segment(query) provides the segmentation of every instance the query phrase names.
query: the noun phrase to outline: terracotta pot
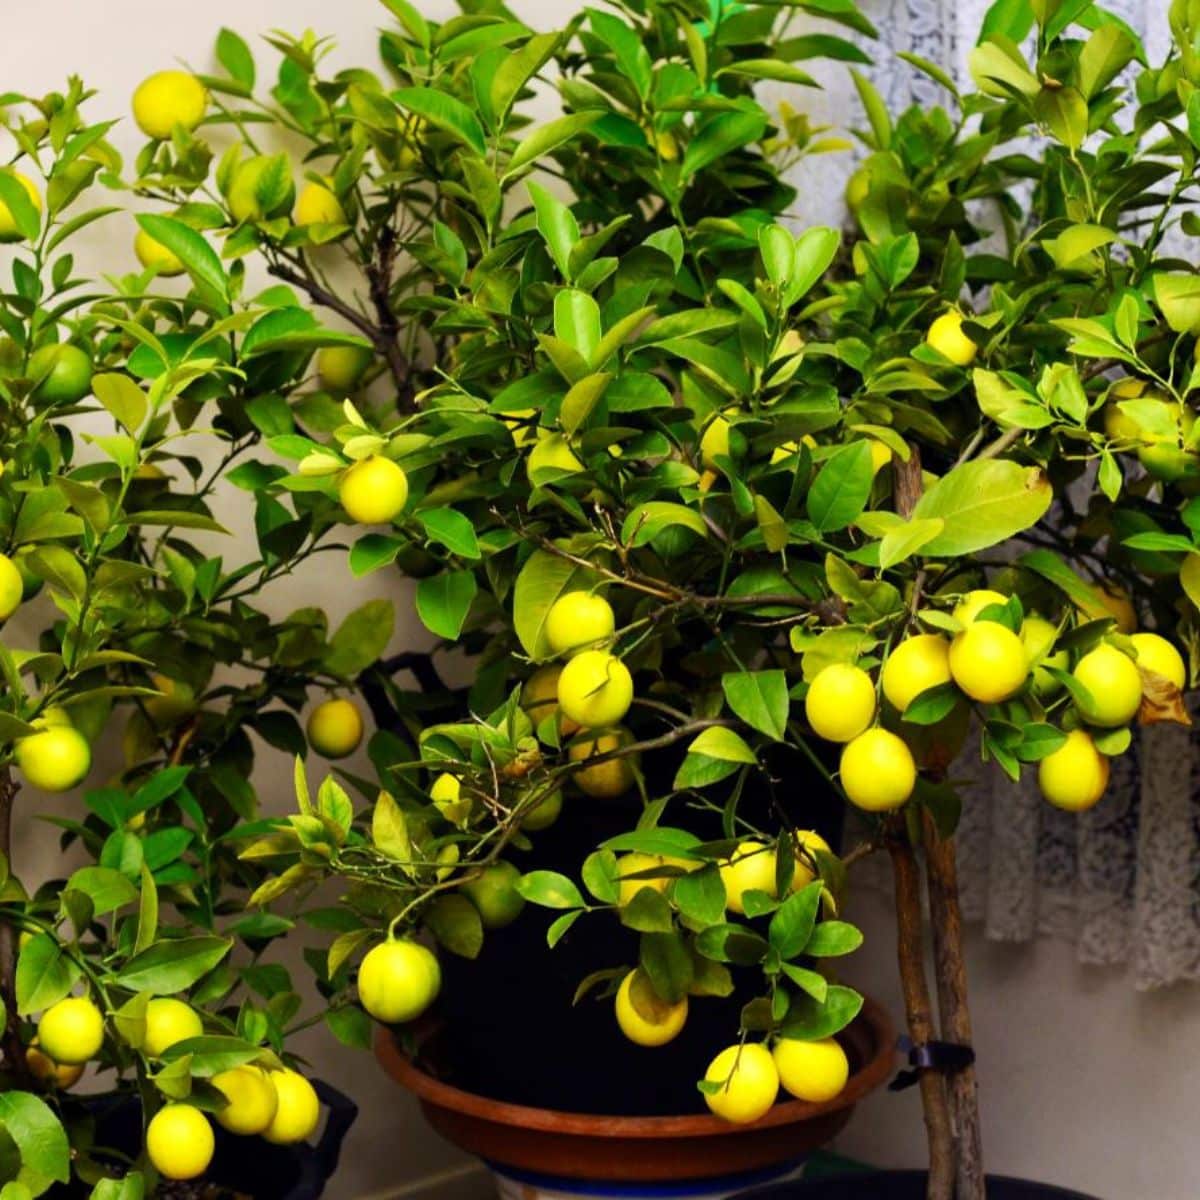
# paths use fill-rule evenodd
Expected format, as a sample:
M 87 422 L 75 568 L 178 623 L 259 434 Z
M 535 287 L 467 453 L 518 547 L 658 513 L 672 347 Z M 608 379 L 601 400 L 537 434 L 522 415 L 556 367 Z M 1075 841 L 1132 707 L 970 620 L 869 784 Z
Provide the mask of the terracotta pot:
M 388 1074 L 417 1095 L 429 1123 L 452 1143 L 500 1167 L 574 1180 L 642 1182 L 706 1179 L 735 1175 L 800 1159 L 831 1140 L 847 1123 L 857 1102 L 886 1081 L 895 1066 L 895 1031 L 880 1005 L 867 998 L 860 1016 L 839 1037 L 850 1058 L 852 1073 L 844 1091 L 834 1100 L 820 1105 L 791 1099 L 775 1105 L 761 1120 L 735 1127 L 710 1114 L 638 1117 L 592 1115 L 511 1104 L 450 1086 L 406 1057 L 392 1032 L 381 1027 L 375 1041 L 375 1053 Z M 436 1065 L 437 1034 L 421 1050 Z

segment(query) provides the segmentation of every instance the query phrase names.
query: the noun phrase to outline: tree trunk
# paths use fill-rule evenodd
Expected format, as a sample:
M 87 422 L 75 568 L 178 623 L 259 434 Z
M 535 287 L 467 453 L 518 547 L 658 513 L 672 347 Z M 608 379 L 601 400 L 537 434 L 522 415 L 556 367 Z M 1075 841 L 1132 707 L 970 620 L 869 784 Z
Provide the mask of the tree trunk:
M 919 870 L 913 849 L 902 825 L 888 841 L 894 871 L 898 959 L 909 1033 L 914 1045 L 922 1046 L 934 1038 L 933 1014 L 925 972 L 924 943 Z M 929 1174 L 926 1200 L 954 1200 L 955 1175 L 953 1141 L 945 1080 L 938 1071 L 920 1067 L 919 1080 L 929 1151 Z
M 29 1074 L 19 1030 L 15 988 L 15 971 L 20 931 L 12 924 L 0 918 L 0 996 L 5 1014 L 3 1034 L 0 1039 L 7 1068 L 19 1085 L 29 1085 Z M 14 802 L 18 789 L 8 766 L 0 769 L 0 852 L 7 871 L 11 871 L 11 838 Z
M 972 1042 L 954 838 L 941 838 L 927 813 L 925 821 L 926 864 L 942 1039 L 969 1047 Z M 950 1076 L 947 1085 L 955 1144 L 956 1200 L 986 1200 L 977 1074 L 973 1062 Z

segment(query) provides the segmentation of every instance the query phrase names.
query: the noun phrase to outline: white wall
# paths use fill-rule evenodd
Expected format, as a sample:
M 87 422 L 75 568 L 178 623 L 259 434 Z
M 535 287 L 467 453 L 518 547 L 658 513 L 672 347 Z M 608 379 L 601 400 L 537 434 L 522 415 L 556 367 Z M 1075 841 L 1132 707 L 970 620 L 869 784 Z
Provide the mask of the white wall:
M 990 946 L 971 941 L 971 978 L 983 1078 L 988 1162 L 993 1169 L 1091 1189 L 1103 1200 L 1194 1200 L 1200 1161 L 1192 1120 L 1200 1104 L 1200 1074 L 1190 1068 L 1200 1036 L 1200 994 L 1188 987 L 1144 998 L 1117 972 L 1087 971 L 1075 965 L 1071 948 L 1054 942 L 1021 949 Z M 103 94 L 92 106 L 96 115 L 125 116 L 131 91 L 142 76 L 180 60 L 204 69 L 217 28 L 228 23 L 248 37 L 273 27 L 337 34 L 339 46 L 334 63 L 375 62 L 375 31 L 387 14 L 372 0 L 207 0 L 195 4 L 174 0 L 24 0 L 6 6 L 2 88 L 42 94 L 76 71 Z M 350 1139 L 331 1200 L 428 1190 L 443 1196 L 484 1192 L 478 1176 L 460 1174 L 466 1161 L 425 1130 L 411 1101 L 386 1081 L 370 1059 L 345 1053 L 318 1029 L 303 1044 L 316 1072 L 358 1098 L 364 1112 Z M 915 1091 L 882 1094 L 864 1105 L 840 1146 L 845 1152 L 890 1165 L 916 1164 L 922 1154 L 922 1133 Z M 411 622 L 408 593 L 389 576 L 354 584 L 347 575 L 326 569 L 326 561 L 286 584 L 270 600 L 279 612 L 302 603 L 323 603 L 335 619 L 370 595 L 390 592 Z M 877 897 L 863 896 L 855 906 L 870 939 L 853 970 L 862 982 L 899 1012 L 889 910 Z M 37 871 L 52 866 L 56 837 L 30 819 L 42 805 L 26 794 L 19 813 L 18 854 Z M 108 226 L 95 227 L 88 264 L 127 255 L 133 221 L 118 215 Z M 563 16 L 548 0 L 527 0 L 515 7 L 534 24 L 547 25 Z M 279 812 L 290 800 L 284 771 L 277 782 L 258 780 L 271 808 Z M 140 141 L 128 120 L 113 135 L 130 157 Z M 246 524 L 233 505 L 222 514 L 239 530 Z M 446 0 L 437 0 L 425 10 L 444 14 Z M 396 638 L 411 645 L 413 633 Z

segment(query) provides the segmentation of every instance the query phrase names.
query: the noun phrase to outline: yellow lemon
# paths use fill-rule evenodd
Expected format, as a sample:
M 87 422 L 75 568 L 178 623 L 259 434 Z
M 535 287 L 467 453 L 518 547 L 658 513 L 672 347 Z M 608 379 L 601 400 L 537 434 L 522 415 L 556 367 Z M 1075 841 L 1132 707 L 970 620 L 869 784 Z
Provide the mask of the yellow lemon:
M 700 449 L 702 465 L 711 470 L 718 469 L 717 456 L 728 458 L 730 453 L 730 425 L 727 419 L 719 415 L 712 419 L 705 429 L 700 442 Z
M 488 866 L 478 875 L 463 882 L 459 889 L 472 903 L 478 911 L 484 929 L 499 929 L 507 926 L 517 919 L 526 904 L 516 887 L 521 877 L 521 871 L 508 861 L 500 861 Z
M 258 155 L 248 159 L 237 166 L 229 185 L 227 197 L 230 211 L 237 222 L 252 222 L 282 217 L 290 211 L 295 197 L 295 188 L 290 169 L 278 156 Z
M 1120 400 L 1133 399 L 1142 396 L 1146 389 L 1145 383 L 1141 380 L 1129 378 L 1121 380 L 1112 386 L 1109 392 L 1109 398 L 1103 409 L 1103 425 L 1106 436 L 1115 441 L 1126 442 L 1135 442 L 1141 440 L 1142 430 L 1136 421 L 1119 407 Z
M 319 704 L 312 712 L 307 721 L 306 732 L 309 743 L 317 752 L 330 759 L 340 759 L 352 753 L 360 744 L 364 730 L 363 721 L 358 709 L 352 702 L 344 698 L 331 698 Z
M 746 1124 L 757 1120 L 766 1114 L 775 1102 L 780 1081 L 774 1058 L 767 1048 L 757 1043 L 729 1046 L 714 1058 L 706 1071 L 705 1080 L 721 1084 L 721 1089 L 713 1094 L 705 1093 L 705 1102 L 715 1114 L 734 1124 Z
M 615 1000 L 616 1019 L 621 1030 L 629 1040 L 640 1046 L 653 1047 L 664 1045 L 674 1039 L 684 1027 L 688 1014 L 688 1000 L 686 996 L 674 1005 L 661 999 L 654 990 L 648 978 L 639 970 L 633 970 L 626 975 L 619 988 Z
M 57 1002 L 44 1012 L 38 1024 L 37 1039 L 42 1051 L 56 1063 L 71 1066 L 84 1063 L 96 1055 L 103 1044 L 104 1030 L 103 1017 L 98 1007 L 87 997 L 70 997 Z
M 954 609 L 952 615 L 957 620 L 965 627 L 973 623 L 981 611 L 994 605 L 1005 605 L 1008 598 L 991 589 L 978 589 L 967 593 Z
M 269 1076 L 277 1095 L 277 1104 L 275 1116 L 262 1135 L 266 1141 L 276 1144 L 293 1144 L 306 1140 L 316 1129 L 320 1116 L 320 1101 L 310 1082 L 294 1070 L 269 1072 Z
M 373 351 L 367 347 L 352 345 L 323 346 L 318 352 L 316 362 L 319 383 L 324 390 L 338 394 L 347 394 L 356 390 L 374 358 Z
M 814 1103 L 825 1103 L 839 1095 L 844 1088 L 849 1076 L 849 1065 L 847 1057 L 840 1044 L 833 1037 L 808 1042 L 782 1037 L 773 1047 L 773 1056 L 781 1084 L 794 1097 Z
M 1137 629 L 1137 614 L 1127 593 L 1118 589 L 1110 589 L 1106 587 L 1095 587 L 1096 600 L 1076 605 L 1078 612 L 1088 620 L 1094 620 L 1111 617 L 1115 620 L 1118 631 L 1125 634 L 1131 634 Z
M 408 497 L 408 481 L 404 470 L 393 461 L 382 456 L 374 455 L 356 462 L 344 472 L 339 485 L 339 500 L 349 519 L 362 524 L 389 524 L 403 509 Z
M 145 1036 L 143 1050 L 146 1055 L 153 1058 L 161 1057 L 170 1047 L 183 1040 L 203 1036 L 203 1026 L 200 1017 L 194 1009 L 178 999 L 164 997 L 150 1000 L 147 1006 Z
M 1115 727 L 1127 724 L 1136 714 L 1141 704 L 1142 692 L 1142 678 L 1133 659 L 1113 646 L 1105 643 L 1098 646 L 1080 659 L 1073 672 L 1074 677 L 1090 694 L 1087 702 L 1076 701 L 1077 705 L 1086 722 L 1103 727 Z
M 205 88 L 195 76 L 180 70 L 167 70 L 150 75 L 136 88 L 132 103 L 133 115 L 138 126 L 147 136 L 159 140 L 168 140 L 177 124 L 190 132 L 200 124 L 206 112 L 208 97 Z
M 336 195 L 328 186 L 314 181 L 308 181 L 300 191 L 295 204 L 293 215 L 294 223 L 299 226 L 322 224 L 340 225 L 346 223 L 346 216 Z
M 1045 698 L 1054 695 L 1063 685 L 1048 672 L 1047 666 L 1066 671 L 1069 667 L 1069 656 L 1066 650 L 1052 651 L 1058 636 L 1058 629 L 1053 623 L 1035 614 L 1030 614 L 1023 622 L 1020 637 L 1033 673 L 1033 688 L 1035 695 Z
M 18 228 L 11 212 L 7 205 L 0 201 L 0 242 L 11 242 L 21 240 L 23 236 Z M 41 197 L 33 181 L 20 172 L 9 168 L 4 173 L 15 179 L 23 187 L 35 209 L 40 213 L 42 209 Z
M 363 959 L 358 972 L 358 994 L 363 1007 L 374 1019 L 391 1024 L 411 1021 L 424 1012 L 435 1000 L 441 985 L 441 970 L 436 956 L 424 946 L 411 940 L 390 940 L 373 948 Z
M 885 811 L 901 807 L 912 794 L 916 781 L 916 767 L 910 749 L 903 740 L 883 728 L 872 728 L 861 734 L 843 748 L 839 768 L 842 787 L 851 803 L 866 811 Z
M 1090 735 L 1085 731 L 1076 729 L 1069 732 L 1063 745 L 1040 761 L 1038 767 L 1038 780 L 1040 789 L 1046 800 L 1054 806 L 1072 812 L 1084 811 L 1094 806 L 1103 795 L 1109 779 L 1109 761 L 1096 747 Z
M 949 310 L 934 320 L 927 333 L 926 341 L 930 346 L 955 365 L 962 367 L 969 365 L 975 359 L 978 349 L 977 344 L 963 332 L 963 318 L 957 311 Z
M 610 639 L 614 633 L 615 621 L 613 610 L 603 597 L 582 591 L 573 591 L 565 594 L 555 601 L 546 615 L 545 624 L 545 636 L 553 652 L 557 654 L 570 654 Z
M 982 703 L 997 703 L 1010 697 L 1020 690 L 1028 676 L 1029 666 L 1026 651 L 1018 635 L 1006 627 L 992 621 L 982 621 L 971 625 L 953 640 L 949 653 L 949 663 L 955 683 L 971 698 Z
M 776 856 L 770 845 L 754 839 L 747 839 L 740 843 L 727 862 L 720 865 L 720 876 L 725 887 L 727 909 L 737 914 L 744 914 L 744 894 L 750 890 L 765 891 L 770 897 L 776 897 Z
M 637 874 L 658 869 L 666 865 L 662 856 L 636 852 L 630 852 L 620 856 L 617 861 L 619 885 L 618 905 L 625 908 L 642 889 L 647 887 L 664 894 L 671 883 L 671 877 L 667 875 L 644 878 L 631 878 Z
M 805 698 L 806 717 L 811 728 L 819 736 L 831 742 L 848 742 L 870 726 L 876 714 L 876 695 L 874 685 L 869 675 L 859 667 L 844 663 L 837 663 L 824 667 L 814 679 Z
M 251 1065 L 241 1065 L 214 1075 L 211 1082 L 225 1096 L 228 1103 L 214 1114 L 216 1121 L 224 1128 L 238 1135 L 254 1135 L 262 1133 L 274 1120 L 278 1106 L 278 1095 L 267 1073 L 262 1068 Z
M 590 766 L 585 765 L 573 772 L 571 779 L 587 795 L 598 798 L 611 798 L 621 795 L 634 785 L 636 778 L 633 756 L 612 759 Z M 568 749 L 568 758 L 572 763 L 585 763 L 592 757 L 611 752 L 628 743 L 630 735 L 622 729 L 612 733 L 602 734 L 596 738 L 572 743 Z
M 822 836 L 812 830 L 797 830 L 793 835 L 796 853 L 796 861 L 790 890 L 795 893 L 816 879 L 816 873 L 811 865 L 815 860 L 801 851 L 819 851 L 829 854 L 833 853 L 830 846 Z
M 178 256 L 143 230 L 139 229 L 135 237 L 134 248 L 135 253 L 142 266 L 148 269 L 154 268 L 160 276 L 178 276 L 185 272 L 185 265 Z
M 1168 680 L 1177 688 L 1182 690 L 1185 686 L 1187 673 L 1184 661 L 1178 650 L 1166 639 L 1156 634 L 1143 632 L 1133 634 L 1130 639 L 1137 652 L 1137 667 L 1151 671 Z
M 196 699 L 194 689 L 185 681 L 173 679 L 155 671 L 151 676 L 151 683 L 162 695 L 145 698 L 143 706 L 155 727 L 159 729 L 171 728 L 196 711 Z
M 24 581 L 18 568 L 8 556 L 0 554 L 0 621 L 7 620 L 16 610 L 22 601 L 24 589 Z
M 884 693 L 890 704 L 903 714 L 915 698 L 925 691 L 951 681 L 952 677 L 949 662 L 949 642 L 944 637 L 934 634 L 922 634 L 905 639 L 889 654 L 881 673 L 881 682 Z
M 73 788 L 85 778 L 91 766 L 91 749 L 86 739 L 75 728 L 55 726 L 20 739 L 17 743 L 15 755 L 17 765 L 29 783 L 48 792 L 61 792 Z
M 872 474 L 875 475 L 892 461 L 893 453 L 890 447 L 876 439 L 868 439 L 872 464 Z
M 68 1090 L 82 1077 L 84 1070 L 83 1064 L 61 1064 L 56 1062 L 40 1050 L 36 1036 L 26 1051 L 26 1063 L 31 1074 L 43 1087 L 59 1090 Z
M 632 675 L 619 658 L 603 650 L 586 650 L 572 658 L 563 669 L 558 686 L 558 700 L 561 711 L 568 718 L 589 729 L 601 728 L 617 724 L 624 718 L 633 701 Z
M 202 1175 L 209 1166 L 215 1150 L 215 1139 L 211 1126 L 203 1113 L 192 1105 L 173 1103 L 165 1106 L 151 1119 L 146 1131 L 146 1150 L 150 1160 L 163 1177 L 173 1180 L 190 1180 Z
M 579 730 L 579 724 L 563 717 L 559 709 L 557 691 L 563 667 L 560 663 L 551 663 L 538 668 L 522 687 L 522 706 L 536 727 L 549 718 L 557 715 L 557 725 L 560 736 L 568 737 Z

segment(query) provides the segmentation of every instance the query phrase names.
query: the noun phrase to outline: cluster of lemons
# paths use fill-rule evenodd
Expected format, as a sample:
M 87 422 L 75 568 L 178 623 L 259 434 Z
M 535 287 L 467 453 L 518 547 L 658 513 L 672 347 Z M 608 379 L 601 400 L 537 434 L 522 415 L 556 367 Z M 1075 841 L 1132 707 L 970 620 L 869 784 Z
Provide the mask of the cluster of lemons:
M 794 1097 L 815 1103 L 830 1101 L 842 1091 L 849 1076 L 849 1064 L 842 1046 L 833 1038 L 804 1041 L 779 1037 L 771 1050 L 761 1044 L 741 1043 L 725 1048 L 709 1063 L 704 1080 L 721 1086 L 705 1090 L 705 1099 L 712 1112 L 736 1124 L 757 1120 L 773 1105 L 781 1086 Z M 614 997 L 615 1018 L 623 1034 L 638 1046 L 657 1047 L 671 1042 L 684 1029 L 690 1008 L 687 996 L 674 1003 L 662 1000 L 640 968 L 626 973 Z M 720 868 L 729 913 L 745 915 L 744 894 L 753 889 L 778 899 L 776 850 L 758 839 L 744 839 Z M 620 879 L 619 907 L 627 906 L 642 888 L 649 887 L 667 895 L 677 874 L 699 868 L 699 861 L 632 851 L 617 859 Z M 831 852 L 827 843 L 814 831 L 798 831 L 794 836 L 796 858 L 790 892 L 798 891 L 814 880 L 812 851 Z M 666 868 L 679 868 L 655 877 L 648 873 Z
M 212 1115 L 222 1128 L 239 1135 L 258 1135 L 277 1145 L 305 1141 L 319 1122 L 319 1100 L 310 1082 L 295 1070 L 268 1070 L 252 1065 L 241 1065 L 214 1074 L 211 1083 L 225 1098 L 226 1104 Z M 42 1015 L 26 1058 L 31 1071 L 45 1087 L 69 1089 L 82 1076 L 84 1065 L 100 1052 L 106 1031 L 102 1011 L 89 997 L 68 997 L 52 1005 Z M 146 1150 L 152 1164 L 164 1177 L 174 1180 L 192 1179 L 204 1173 L 213 1157 L 216 1142 L 208 1118 L 197 1106 L 173 1101 L 157 1111 L 146 1128 Z M 160 996 L 147 1002 L 142 1053 L 151 1059 L 160 1059 L 171 1047 L 184 1040 L 204 1036 L 200 1015 L 182 1000 Z
M 341 204 L 328 183 L 310 179 L 297 195 L 290 181 L 281 198 L 267 211 L 260 198 L 260 184 L 273 159 L 257 154 L 236 166 L 225 192 L 232 216 L 239 221 L 256 221 L 290 215 L 297 226 L 342 225 L 348 220 Z M 135 91 L 132 108 L 137 125 L 147 136 L 157 140 L 169 140 L 177 129 L 194 132 L 206 115 L 209 96 L 197 77 L 177 69 L 151 74 Z M 383 455 L 371 455 L 353 464 L 341 474 L 338 485 L 339 500 L 349 519 L 360 524 L 388 524 L 402 511 L 409 495 L 407 476 L 399 465 Z M 344 395 L 358 387 L 374 357 L 368 349 L 356 346 L 328 346 L 318 353 L 318 375 L 323 389 Z M 143 265 L 167 276 L 182 274 L 186 267 L 178 256 L 142 229 L 135 238 L 135 252 Z
M 901 641 L 885 660 L 878 682 L 891 710 L 902 717 L 918 696 L 932 688 L 953 683 L 971 702 L 1001 704 L 1029 686 L 1039 702 L 1051 701 L 1064 685 L 1049 668 L 1065 672 L 1070 666 L 1068 651 L 1054 648 L 1060 631 L 1050 621 L 1033 613 L 1024 620 L 1020 633 L 980 615 L 991 606 L 1004 606 L 1008 598 L 987 588 L 968 593 L 952 612 L 961 629 L 952 639 L 937 633 L 916 634 Z M 1051 804 L 1069 811 L 1084 811 L 1099 801 L 1108 783 L 1109 760 L 1096 746 L 1091 729 L 1112 730 L 1126 725 L 1137 715 L 1143 696 L 1142 669 L 1158 675 L 1177 688 L 1183 688 L 1187 671 L 1177 648 L 1156 633 L 1139 632 L 1127 638 L 1136 658 L 1107 641 L 1079 656 L 1070 673 L 1082 688 L 1071 715 L 1076 726 L 1067 730 L 1065 743 L 1039 761 L 1038 778 L 1043 795 Z M 901 807 L 913 793 L 918 771 L 908 743 L 880 724 L 876 684 L 865 669 L 850 663 L 826 665 L 814 678 L 805 699 L 807 722 L 818 736 L 844 745 L 839 768 L 842 787 L 849 801 L 872 813 Z

